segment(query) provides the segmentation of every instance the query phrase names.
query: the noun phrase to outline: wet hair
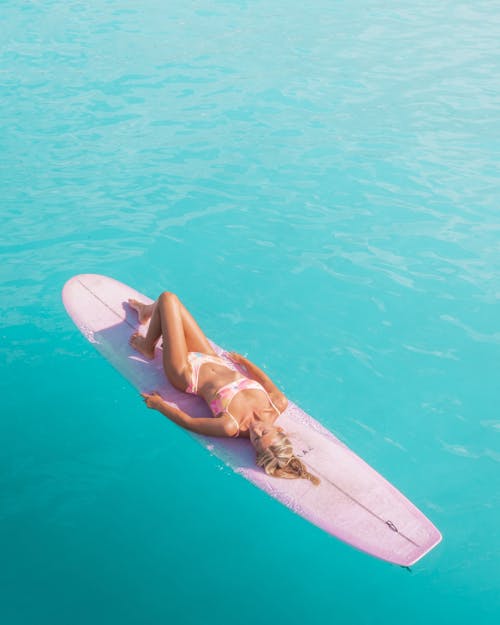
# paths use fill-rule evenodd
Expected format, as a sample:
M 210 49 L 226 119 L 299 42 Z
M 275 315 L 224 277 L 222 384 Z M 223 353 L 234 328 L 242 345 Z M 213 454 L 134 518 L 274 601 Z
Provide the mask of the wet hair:
M 258 466 L 263 468 L 266 473 L 271 476 L 292 479 L 307 479 L 315 485 L 320 483 L 319 478 L 311 474 L 306 468 L 299 458 L 294 455 L 292 445 L 287 435 L 282 432 L 277 432 L 271 445 L 263 451 L 257 451 L 256 462 Z

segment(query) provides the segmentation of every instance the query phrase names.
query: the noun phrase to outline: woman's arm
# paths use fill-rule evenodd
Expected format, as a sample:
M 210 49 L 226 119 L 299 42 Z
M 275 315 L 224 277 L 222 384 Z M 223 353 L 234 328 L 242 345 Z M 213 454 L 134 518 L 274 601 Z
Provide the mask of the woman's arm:
M 286 397 L 276 386 L 265 372 L 247 358 L 234 352 L 227 353 L 231 360 L 242 367 L 246 372 L 249 377 L 259 382 L 264 388 L 271 398 L 274 403 L 281 413 L 285 410 L 288 404 L 288 401 Z
M 232 420 L 228 419 L 226 415 L 221 417 L 209 418 L 194 418 L 189 415 L 178 408 L 169 404 L 157 393 L 141 393 L 148 408 L 157 410 L 172 421 L 183 428 L 196 433 L 209 436 L 230 437 L 234 436 L 237 432 L 236 426 Z

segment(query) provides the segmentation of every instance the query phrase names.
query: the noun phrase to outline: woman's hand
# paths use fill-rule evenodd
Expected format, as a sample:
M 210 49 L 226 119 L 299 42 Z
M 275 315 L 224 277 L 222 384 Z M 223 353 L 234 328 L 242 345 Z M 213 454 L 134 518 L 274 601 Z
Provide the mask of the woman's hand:
M 142 396 L 147 407 L 151 409 L 160 410 L 164 406 L 165 402 L 161 396 L 155 391 L 151 393 L 141 393 L 141 397 Z

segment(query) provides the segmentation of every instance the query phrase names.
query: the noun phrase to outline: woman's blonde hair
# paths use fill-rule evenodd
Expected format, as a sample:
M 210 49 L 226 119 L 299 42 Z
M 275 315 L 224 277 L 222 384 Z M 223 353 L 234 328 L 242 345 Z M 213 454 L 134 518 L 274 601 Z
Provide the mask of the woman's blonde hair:
M 258 466 L 263 468 L 266 474 L 277 477 L 281 477 L 291 479 L 296 479 L 301 478 L 310 480 L 314 485 L 318 485 L 320 482 L 319 478 L 309 473 L 304 464 L 294 455 L 292 445 L 287 435 L 282 432 L 277 432 L 272 443 L 269 447 L 262 451 L 257 452 L 256 462 Z

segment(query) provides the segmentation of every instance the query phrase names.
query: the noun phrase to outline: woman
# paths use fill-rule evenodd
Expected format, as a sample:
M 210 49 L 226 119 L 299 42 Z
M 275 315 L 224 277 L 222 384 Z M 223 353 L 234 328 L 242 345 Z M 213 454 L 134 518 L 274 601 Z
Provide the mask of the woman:
M 310 474 L 300 460 L 295 456 L 289 439 L 275 421 L 288 405 L 288 400 L 265 373 L 243 356 L 231 352 L 225 357 L 218 356 L 194 319 L 174 293 L 163 292 L 154 304 L 144 304 L 132 299 L 128 303 L 137 312 L 140 325 L 150 320 L 146 337 L 134 332 L 130 340 L 131 346 L 149 359 L 153 359 L 155 347 L 159 339 L 163 338 L 163 364 L 166 375 L 173 386 L 182 391 L 203 397 L 213 412 L 215 418 L 194 418 L 166 402 L 156 392 L 143 394 L 146 406 L 157 410 L 179 425 L 189 430 L 203 435 L 232 437 L 241 436 L 249 437 L 257 455 L 257 465 L 263 467 L 268 475 L 289 478 L 305 478 L 318 485 L 318 478 Z M 247 375 L 242 375 L 235 364 L 244 370 Z

